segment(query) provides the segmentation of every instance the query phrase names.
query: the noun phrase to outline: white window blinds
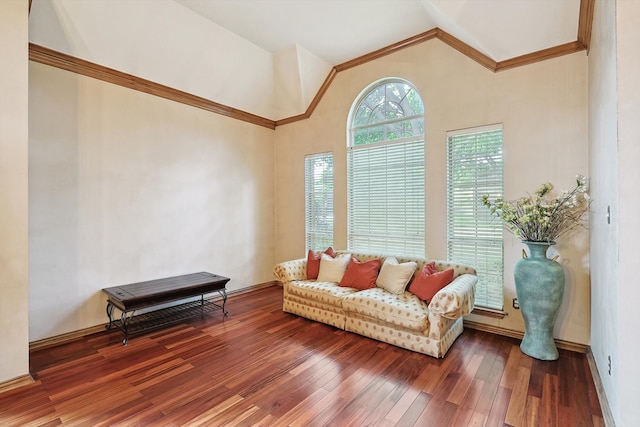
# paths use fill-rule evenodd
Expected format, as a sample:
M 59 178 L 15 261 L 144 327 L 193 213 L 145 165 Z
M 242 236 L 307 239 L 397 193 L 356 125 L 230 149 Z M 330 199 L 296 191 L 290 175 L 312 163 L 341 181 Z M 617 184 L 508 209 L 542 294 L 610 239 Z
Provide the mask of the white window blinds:
M 387 81 L 366 92 L 353 106 L 347 161 L 347 220 L 348 231 L 347 242 L 349 250 L 421 257 L 425 254 L 425 193 L 424 108 L 420 97 L 412 86 L 403 81 Z
M 333 244 L 333 154 L 329 152 L 310 155 L 305 156 L 305 220 L 306 250 L 324 250 Z
M 470 265 L 477 269 L 478 281 L 476 296 L 476 306 L 499 310 L 503 310 L 503 228 L 501 222 L 492 217 L 489 210 L 482 204 L 481 197 L 486 194 L 492 199 L 503 197 L 503 133 L 501 125 L 448 132 L 447 137 L 447 228 L 448 259 Z
M 412 256 L 424 256 L 425 244 L 425 222 L 424 207 L 425 203 L 424 174 L 424 141 L 419 141 L 358 147 L 349 152 L 348 169 L 348 250 Z

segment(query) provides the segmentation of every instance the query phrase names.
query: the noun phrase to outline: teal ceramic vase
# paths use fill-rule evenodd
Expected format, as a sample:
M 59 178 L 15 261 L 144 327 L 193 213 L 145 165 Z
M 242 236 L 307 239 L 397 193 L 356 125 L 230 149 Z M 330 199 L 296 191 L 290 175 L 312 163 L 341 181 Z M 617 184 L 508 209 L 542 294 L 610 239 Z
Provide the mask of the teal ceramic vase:
M 565 276 L 562 266 L 556 262 L 546 257 L 547 249 L 556 242 L 541 242 L 523 241 L 529 248 L 530 256 L 519 260 L 514 267 L 516 293 L 525 324 L 525 333 L 520 347 L 523 353 L 540 360 L 557 360 L 559 356 L 553 337 L 553 330 L 564 294 Z

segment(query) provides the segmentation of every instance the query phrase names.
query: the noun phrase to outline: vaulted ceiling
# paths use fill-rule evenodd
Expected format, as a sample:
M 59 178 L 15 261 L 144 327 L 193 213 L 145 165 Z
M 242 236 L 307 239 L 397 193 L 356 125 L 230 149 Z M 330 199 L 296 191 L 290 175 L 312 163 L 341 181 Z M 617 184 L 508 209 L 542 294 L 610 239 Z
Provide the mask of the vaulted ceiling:
M 152 86 L 169 98 L 194 98 L 191 104 L 269 127 L 291 118 L 305 116 L 336 72 L 398 48 L 437 38 L 466 54 L 490 70 L 495 71 L 588 48 L 593 0 L 32 0 L 30 17 L 31 59 L 96 77 L 110 73 L 116 77 L 102 79 L 137 89 Z

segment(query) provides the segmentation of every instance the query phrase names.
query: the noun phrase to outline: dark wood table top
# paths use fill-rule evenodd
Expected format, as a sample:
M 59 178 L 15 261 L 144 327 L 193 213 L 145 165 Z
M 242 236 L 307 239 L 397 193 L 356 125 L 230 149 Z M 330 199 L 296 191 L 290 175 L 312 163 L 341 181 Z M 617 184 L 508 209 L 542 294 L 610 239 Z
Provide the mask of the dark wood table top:
M 127 311 L 151 306 L 163 303 L 205 294 L 220 290 L 224 290 L 229 278 L 206 272 L 195 273 L 111 287 L 102 289 L 107 295 L 110 302 L 120 309 Z

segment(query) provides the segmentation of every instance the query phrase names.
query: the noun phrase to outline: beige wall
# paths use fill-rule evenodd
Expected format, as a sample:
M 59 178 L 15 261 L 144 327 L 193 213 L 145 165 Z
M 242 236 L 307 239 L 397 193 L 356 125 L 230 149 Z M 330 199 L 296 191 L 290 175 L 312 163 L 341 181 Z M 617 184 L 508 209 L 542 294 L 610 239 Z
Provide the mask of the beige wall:
M 29 297 L 30 341 L 38 340 L 106 322 L 103 287 L 200 271 L 208 271 L 231 277 L 227 290 L 235 290 L 273 280 L 274 224 L 273 131 L 163 99 L 36 63 L 30 63 L 29 74 L 30 100 L 29 114 L 30 282 Z
M 507 198 L 516 198 L 535 189 L 546 180 L 552 182 L 559 188 L 570 188 L 575 182 L 575 174 L 588 174 L 587 111 L 587 60 L 584 52 L 494 74 L 436 39 L 355 68 L 339 73 L 310 119 L 277 128 L 276 133 L 276 242 L 276 257 L 278 261 L 304 256 L 304 155 L 333 150 L 335 166 L 335 247 L 346 247 L 346 132 L 349 109 L 360 92 L 372 82 L 385 77 L 401 77 L 413 83 L 423 97 L 426 113 L 427 234 L 426 239 L 427 256 L 434 258 L 446 258 L 446 195 L 445 136 L 448 130 L 498 123 L 504 124 L 505 194 Z M 566 272 L 566 293 L 555 331 L 556 338 L 584 344 L 589 343 L 589 248 L 588 233 L 584 231 L 560 242 L 554 247 Z M 472 315 L 472 320 L 521 331 L 524 327 L 521 314 L 510 306 L 515 295 L 513 265 L 521 255 L 522 244 L 510 235 L 505 234 L 505 310 L 510 314 L 501 321 Z
M 0 3 L 0 383 L 27 375 L 28 369 L 28 235 L 28 81 L 27 75 L 28 59 L 28 2 L 24 0 L 5 0 Z

